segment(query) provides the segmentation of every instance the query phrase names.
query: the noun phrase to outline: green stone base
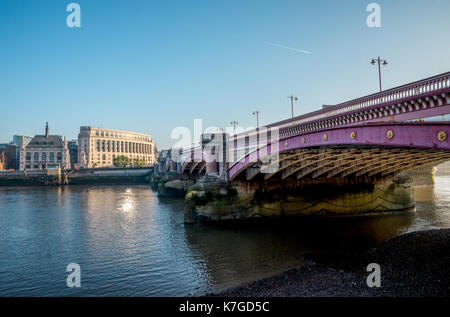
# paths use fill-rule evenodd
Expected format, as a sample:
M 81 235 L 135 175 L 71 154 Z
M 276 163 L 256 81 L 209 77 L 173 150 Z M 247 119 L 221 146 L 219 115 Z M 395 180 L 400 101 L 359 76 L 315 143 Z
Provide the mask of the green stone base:
M 413 209 L 415 207 L 412 180 L 409 176 L 399 176 L 395 178 L 383 179 L 376 182 L 354 183 L 348 180 L 342 179 L 298 180 L 287 180 L 282 182 L 258 183 L 234 182 L 230 185 L 223 183 L 204 185 L 200 186 L 196 184 L 190 190 L 186 198 L 198 218 L 202 218 L 210 220 L 233 220 L 269 217 L 304 216 L 320 216 L 324 217 L 351 216 Z

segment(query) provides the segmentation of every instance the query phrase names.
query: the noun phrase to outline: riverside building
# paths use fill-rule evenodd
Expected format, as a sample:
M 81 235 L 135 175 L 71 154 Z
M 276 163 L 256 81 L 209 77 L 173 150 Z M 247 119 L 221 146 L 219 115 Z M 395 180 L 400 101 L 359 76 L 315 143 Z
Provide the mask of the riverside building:
M 70 169 L 70 157 L 67 142 L 65 138 L 63 139 L 61 136 L 49 134 L 48 122 L 45 129 L 45 135 L 36 135 L 27 145 L 26 142 L 21 142 L 22 146 L 20 150 L 20 170 L 46 170 L 49 165 L 55 166 L 56 163 L 62 169 Z
M 128 157 L 132 161 L 138 159 L 145 165 L 150 165 L 154 164 L 156 160 L 155 150 L 155 143 L 149 134 L 140 133 L 118 130 L 98 128 L 87 126 L 81 126 L 78 138 L 78 166 L 85 168 L 112 167 L 115 157 L 122 156 Z

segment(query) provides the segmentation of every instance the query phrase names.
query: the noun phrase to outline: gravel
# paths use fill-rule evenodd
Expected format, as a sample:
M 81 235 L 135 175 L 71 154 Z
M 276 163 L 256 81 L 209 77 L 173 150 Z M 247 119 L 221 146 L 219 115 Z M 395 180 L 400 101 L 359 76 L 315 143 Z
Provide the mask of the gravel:
M 431 296 L 446 297 L 450 295 L 450 229 L 439 229 L 435 230 L 408 233 L 394 238 L 384 243 L 381 247 L 360 253 L 317 255 L 306 256 L 307 260 L 314 264 L 298 269 L 293 269 L 279 275 L 254 282 L 216 294 L 210 294 L 206 296 L 235 297 L 365 297 L 371 296 L 396 297 L 418 297 Z M 381 287 L 368 287 L 366 281 L 369 274 L 366 270 L 368 263 L 376 263 L 380 265 L 381 271 Z

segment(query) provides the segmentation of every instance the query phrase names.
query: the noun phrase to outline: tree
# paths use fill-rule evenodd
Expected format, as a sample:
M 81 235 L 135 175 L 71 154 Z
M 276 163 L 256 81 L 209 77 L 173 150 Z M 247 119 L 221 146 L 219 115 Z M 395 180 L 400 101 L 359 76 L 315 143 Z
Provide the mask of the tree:
M 138 167 L 142 167 L 144 165 L 144 161 L 142 159 L 136 158 L 133 161 L 133 166 Z
M 130 160 L 127 156 L 121 155 L 113 159 L 113 165 L 116 167 L 127 167 L 131 165 L 131 161 Z

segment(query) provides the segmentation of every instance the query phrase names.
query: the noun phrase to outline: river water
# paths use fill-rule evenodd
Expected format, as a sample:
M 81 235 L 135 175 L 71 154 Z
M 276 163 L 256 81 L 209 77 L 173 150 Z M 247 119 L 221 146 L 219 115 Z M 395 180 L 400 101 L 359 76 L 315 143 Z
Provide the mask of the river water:
M 315 253 L 348 251 L 377 245 L 390 238 L 406 232 L 436 228 L 450 227 L 450 175 L 436 175 L 434 186 L 417 187 L 415 191 L 417 206 L 414 212 L 391 215 L 325 220 L 300 220 L 295 222 L 248 224 L 231 227 L 204 225 L 184 226 L 183 221 L 183 199 L 161 199 L 146 185 L 43 187 L 0 187 L 0 296 L 195 296 L 221 290 L 307 264 L 302 256 Z M 68 288 L 66 284 L 68 263 L 78 263 L 81 268 L 81 288 Z

